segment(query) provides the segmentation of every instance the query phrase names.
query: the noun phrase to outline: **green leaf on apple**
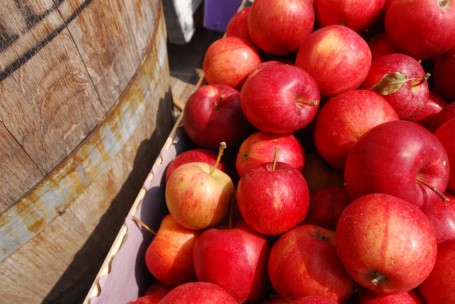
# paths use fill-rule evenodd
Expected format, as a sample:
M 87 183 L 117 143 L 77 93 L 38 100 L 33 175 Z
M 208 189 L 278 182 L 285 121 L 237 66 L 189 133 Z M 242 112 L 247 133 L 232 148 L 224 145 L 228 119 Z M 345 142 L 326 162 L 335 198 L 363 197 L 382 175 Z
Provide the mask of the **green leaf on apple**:
M 380 81 L 370 88 L 370 90 L 374 91 L 382 95 L 389 95 L 394 93 L 398 91 L 404 86 L 407 81 L 407 77 L 404 73 L 400 72 L 395 72 L 387 74 L 386 74 L 382 77 Z

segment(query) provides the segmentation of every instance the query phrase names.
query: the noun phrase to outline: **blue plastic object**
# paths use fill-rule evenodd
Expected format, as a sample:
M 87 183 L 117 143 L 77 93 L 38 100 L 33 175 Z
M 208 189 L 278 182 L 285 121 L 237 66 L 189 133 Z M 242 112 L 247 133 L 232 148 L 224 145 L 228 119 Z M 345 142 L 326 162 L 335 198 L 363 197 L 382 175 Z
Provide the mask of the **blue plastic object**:
M 227 26 L 230 20 L 240 7 L 242 0 L 204 0 L 204 11 L 203 26 L 208 29 L 217 31 L 221 32 L 225 32 Z

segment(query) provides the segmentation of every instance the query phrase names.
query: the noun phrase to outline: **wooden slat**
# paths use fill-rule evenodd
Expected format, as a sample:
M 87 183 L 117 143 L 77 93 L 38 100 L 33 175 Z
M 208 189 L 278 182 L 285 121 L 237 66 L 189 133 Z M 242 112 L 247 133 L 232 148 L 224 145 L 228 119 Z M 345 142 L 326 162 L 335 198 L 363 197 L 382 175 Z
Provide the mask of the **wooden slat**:
M 135 72 L 140 60 L 136 45 L 125 9 L 122 1 L 118 0 L 98 0 L 92 2 L 79 14 L 75 20 L 68 25 L 68 29 L 90 76 L 90 77 L 103 105 L 107 109 L 111 108 L 122 92 Z M 84 0 L 66 0 L 59 7 L 59 11 L 64 19 L 71 15 L 74 10 L 80 7 Z

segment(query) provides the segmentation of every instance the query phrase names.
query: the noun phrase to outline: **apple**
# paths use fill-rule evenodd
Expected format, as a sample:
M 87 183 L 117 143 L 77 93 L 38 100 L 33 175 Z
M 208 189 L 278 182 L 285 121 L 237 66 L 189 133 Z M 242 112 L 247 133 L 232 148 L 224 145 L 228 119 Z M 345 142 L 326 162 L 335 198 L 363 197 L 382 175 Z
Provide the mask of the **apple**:
M 455 268 L 455 240 L 449 240 L 438 245 L 438 250 L 436 262 L 432 271 L 425 281 L 418 286 L 418 290 L 421 295 L 427 304 L 451 303 L 455 303 L 455 272 L 453 271 Z
M 304 223 L 317 225 L 330 230 L 335 230 L 339 218 L 344 208 L 352 201 L 345 186 L 336 186 L 324 188 L 310 193 L 310 203 L 308 212 L 306 217 Z
M 374 60 L 379 57 L 383 55 L 395 53 L 399 53 L 401 51 L 399 51 L 385 32 L 381 32 L 368 39 L 367 41 L 368 45 L 369 45 L 372 56 L 372 60 Z
M 234 36 L 243 39 L 253 45 L 249 32 L 248 27 L 248 19 L 251 8 L 251 6 L 247 6 L 242 9 L 234 14 L 230 20 L 226 28 L 225 36 Z
M 372 1 L 354 0 L 347 1 L 331 0 L 314 0 L 314 7 L 316 15 L 316 20 L 319 26 L 323 27 L 331 25 L 340 24 L 346 26 L 359 33 L 363 32 L 370 28 L 374 23 L 378 21 L 382 14 L 384 7 L 385 0 L 376 0 Z
M 302 43 L 313 30 L 315 20 L 313 5 L 308 1 L 304 1 L 282 0 L 278 1 L 262 0 L 255 0 L 251 6 L 248 21 L 248 27 L 250 36 L 253 42 L 257 47 L 265 52 L 275 54 L 281 56 L 288 55 L 296 52 Z
M 386 294 L 404 292 L 414 289 L 428 277 L 436 261 L 437 245 L 436 234 L 428 217 L 417 207 L 401 199 L 391 195 L 379 193 L 374 193 L 362 196 L 354 200 L 345 208 L 340 217 L 336 230 L 336 236 L 338 252 L 340 258 L 347 271 L 354 280 L 362 286 L 373 291 Z
M 320 296 L 304 296 L 304 297 L 297 299 L 289 303 L 292 304 L 337 304 L 338 302 L 326 297 Z
M 305 296 L 323 296 L 340 303 L 344 303 L 350 298 L 354 291 L 355 285 L 353 281 L 346 271 L 338 256 L 335 240 L 335 232 L 315 225 L 303 224 L 292 229 L 279 237 L 273 245 L 269 257 L 268 268 L 270 280 L 275 291 L 289 302 Z
M 344 167 L 348 153 L 361 136 L 373 127 L 386 122 L 399 120 L 398 114 L 390 104 L 380 95 L 374 92 L 366 90 L 355 89 L 344 92 L 337 95 L 328 100 L 321 108 L 315 120 L 314 137 L 316 148 L 320 155 L 333 167 L 342 170 Z
M 429 59 L 445 52 L 455 45 L 455 1 L 419 0 L 408 0 L 406 1 L 391 1 L 386 11 L 384 23 L 385 25 L 385 30 L 394 43 L 404 53 L 417 59 Z
M 237 147 L 251 131 L 251 126 L 243 114 L 240 104 L 240 92 L 227 85 L 214 84 L 212 85 L 204 85 L 196 89 L 191 95 L 187 101 L 183 114 L 182 122 L 186 133 L 191 140 L 193 142 L 200 147 L 212 149 L 216 149 L 219 145 L 219 143 L 224 141 L 228 146 Z
M 177 155 L 169 164 L 166 169 L 165 174 L 165 182 L 166 184 L 170 176 L 175 169 L 181 165 L 190 162 L 205 162 L 211 165 L 215 165 L 217 158 L 217 153 L 213 150 L 205 148 L 192 148 L 182 152 Z M 229 175 L 232 174 L 228 164 L 221 159 L 216 167 Z
M 428 130 L 416 123 L 403 120 L 384 122 L 372 128 L 359 139 L 349 152 L 344 171 L 344 176 L 347 189 L 353 199 L 369 193 L 384 193 L 393 195 L 419 207 L 437 200 L 447 200 L 443 194 L 446 190 L 449 178 L 449 158 L 441 142 Z
M 245 222 L 256 231 L 263 234 L 273 236 L 279 235 L 291 229 L 301 223 L 304 219 L 307 213 L 309 204 L 309 191 L 303 174 L 298 170 L 285 163 L 277 162 L 275 157 L 274 161 L 251 169 L 241 176 L 237 186 L 236 199 L 239 210 Z
M 219 286 L 213 283 L 207 282 L 196 281 L 182 284 L 176 287 L 167 294 L 158 304 L 177 304 L 175 303 L 184 304 L 236 304 L 238 303 L 226 290 Z
M 291 133 L 301 129 L 308 125 L 313 119 L 318 111 L 320 96 L 318 86 L 312 77 L 304 70 L 294 65 L 280 62 L 274 62 L 274 63 L 264 64 L 250 74 L 246 80 L 240 91 L 240 104 L 243 112 L 248 121 L 255 127 L 260 130 L 267 132 L 281 134 Z
M 203 69 L 206 80 L 208 84 L 223 84 L 239 90 L 250 72 L 256 68 L 262 61 L 260 56 L 256 48 L 244 40 L 234 36 L 223 37 L 216 40 L 210 44 L 205 53 L 203 61 Z
M 141 296 L 128 302 L 127 304 L 156 304 L 160 301 L 153 296 L 143 295 L 145 296 Z
M 169 213 L 163 217 L 159 228 L 151 242 L 148 246 L 145 255 L 145 263 L 147 268 L 154 277 L 160 282 L 164 284 L 174 286 L 197 279 L 196 278 L 192 260 L 194 243 L 198 236 L 199 232 L 181 226 Z
M 361 86 L 361 88 L 374 91 L 383 96 L 395 109 L 400 119 L 409 120 L 413 120 L 420 114 L 429 98 L 429 88 L 427 80 L 429 76 L 417 60 L 407 55 L 399 53 L 394 53 L 381 56 L 373 61 L 367 76 Z
M 418 116 L 414 118 L 414 121 L 428 129 L 431 130 L 431 126 L 432 122 L 439 112 L 449 104 L 448 102 L 433 90 L 430 90 L 429 95 L 429 99 L 425 104 L 423 109 Z M 455 111 L 455 105 L 454 108 Z M 454 116 L 455 118 L 455 113 Z
M 225 173 L 217 168 L 217 163 L 212 166 L 206 163 L 200 162 L 190 162 L 182 165 L 175 169 L 170 176 L 165 189 L 165 201 L 169 212 L 178 223 L 187 228 L 196 230 L 200 230 L 218 225 L 226 220 L 232 201 L 235 196 L 235 187 L 231 178 Z M 221 144 L 218 158 L 220 158 L 224 148 Z
M 202 281 L 214 283 L 222 287 L 227 291 L 240 303 L 250 303 L 258 301 L 268 293 L 269 289 L 269 282 L 267 272 L 267 262 L 270 249 L 270 245 L 267 238 L 241 223 L 238 223 L 232 227 L 211 228 L 203 231 L 195 243 L 193 254 L 193 259 L 196 275 L 199 281 Z
M 319 88 L 322 97 L 327 98 L 332 97 L 346 91 L 358 88 L 364 80 L 368 73 L 371 63 L 371 52 L 367 43 L 359 34 L 346 26 L 338 25 L 331 25 L 316 30 L 311 33 L 299 49 L 296 56 L 295 65 L 302 68 L 314 78 Z
M 442 124 L 437 130 L 436 130 L 434 134 L 438 140 L 442 143 L 448 155 L 449 163 L 454 168 L 450 169 L 450 174 L 448 184 L 448 188 L 455 193 L 455 117 Z
M 455 79 L 455 44 L 451 49 L 436 58 L 433 73 L 435 86 L 435 90 L 441 95 L 448 100 L 452 102 L 455 101 L 455 85 L 454 87 Z
M 414 289 L 409 291 L 391 294 L 384 294 L 378 293 L 367 289 L 363 289 L 361 293 L 359 304 L 424 304 L 420 297 Z
M 453 118 L 455 118 L 455 102 L 451 102 L 442 108 L 433 118 L 430 125 L 429 129 L 433 132 L 434 132 L 442 125 L 449 120 Z
M 164 283 L 157 280 L 154 280 L 148 287 L 142 296 L 147 298 L 145 299 L 150 302 L 147 303 L 149 304 L 157 304 L 168 292 L 174 288 L 175 287 L 170 285 L 164 284 Z
M 344 186 L 344 180 L 343 171 L 335 168 L 328 164 L 316 150 L 312 150 L 306 154 L 305 159 L 305 164 L 303 169 L 303 173 L 307 183 L 310 193 L 326 188 L 337 186 Z
M 422 207 L 422 211 L 425 213 L 432 223 L 434 227 L 437 239 L 438 244 L 448 240 L 455 239 L 455 195 L 449 192 L 445 192 L 445 196 L 451 201 L 447 202 L 441 201 L 437 201 L 431 204 L 428 204 Z
M 289 304 L 289 302 L 280 296 L 274 293 L 274 294 L 268 296 L 260 302 L 258 303 L 261 304 Z
M 259 166 L 263 164 L 272 162 L 274 158 L 276 148 L 279 147 L 280 150 L 277 161 L 289 164 L 290 165 L 300 171 L 304 168 L 306 153 L 300 141 L 292 134 L 274 134 L 261 131 L 253 133 L 243 141 L 238 150 L 236 158 L 236 169 L 237 173 L 241 178 L 249 169 Z

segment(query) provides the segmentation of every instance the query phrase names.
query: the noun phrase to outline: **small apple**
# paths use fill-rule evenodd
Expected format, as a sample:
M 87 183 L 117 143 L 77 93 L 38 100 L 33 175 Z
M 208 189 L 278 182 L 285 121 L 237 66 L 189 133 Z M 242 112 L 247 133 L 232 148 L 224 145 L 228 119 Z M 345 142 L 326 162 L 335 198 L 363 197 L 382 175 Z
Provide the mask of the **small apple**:
M 249 170 L 240 178 L 237 186 L 236 197 L 237 204 L 243 219 L 249 226 L 260 233 L 273 236 L 281 234 L 291 229 L 301 223 L 304 219 L 307 213 L 309 202 L 309 194 L 307 185 L 303 174 L 298 170 L 285 163 L 277 162 L 275 157 L 274 161 Z
M 442 125 L 449 120 L 453 118 L 455 118 L 455 102 L 451 102 L 441 109 L 433 118 L 430 125 L 429 129 L 433 132 L 434 132 Z
M 306 154 L 305 160 L 305 164 L 303 169 L 303 173 L 307 183 L 310 193 L 326 188 L 340 186 L 344 186 L 344 180 L 343 171 L 335 168 L 328 164 L 316 150 L 312 150 Z
M 436 200 L 446 200 L 443 194 L 446 190 L 449 178 L 449 159 L 444 147 L 434 134 L 418 124 L 410 121 L 398 120 L 383 123 L 374 127 L 360 138 L 349 153 L 344 170 L 344 176 L 347 189 L 353 199 L 369 193 L 384 193 L 396 196 L 419 207 Z
M 361 136 L 373 127 L 388 121 L 395 121 L 399 119 L 397 112 L 394 109 L 382 96 L 374 92 L 366 90 L 355 89 L 341 93 L 327 101 L 321 108 L 315 120 L 314 137 L 316 148 L 320 155 L 333 167 L 342 170 L 344 167 L 348 153 Z
M 310 74 L 315 80 L 319 88 L 322 98 L 329 98 L 346 91 L 358 88 L 367 76 L 371 63 L 371 52 L 367 43 L 359 34 L 346 26 L 338 25 L 331 25 L 316 30 L 312 32 L 300 47 L 295 60 L 295 65 L 301 68 Z
M 227 26 L 225 33 L 226 36 L 234 36 L 245 40 L 251 44 L 253 44 L 249 33 L 248 26 L 248 19 L 251 8 L 251 6 L 247 6 L 242 9 L 234 14 L 234 15 L 230 20 Z
M 455 1 L 419 0 L 408 0 L 406 1 L 390 1 L 385 14 L 385 30 L 394 43 L 404 53 L 417 59 L 429 59 L 445 52 L 454 46 L 455 28 Z
M 203 61 L 203 70 L 205 75 L 205 79 L 208 84 L 222 84 L 230 86 L 235 89 L 239 90 L 250 72 L 256 68 L 262 61 L 256 48 L 244 40 L 234 36 L 229 36 L 218 39 L 211 43 L 205 53 Z
M 264 64 L 250 74 L 246 80 L 240 91 L 240 104 L 243 112 L 248 121 L 255 127 L 260 130 L 267 132 L 281 134 L 291 133 L 301 129 L 308 125 L 313 119 L 318 111 L 320 96 L 318 87 L 313 78 L 304 70 L 294 65 L 278 62 Z
M 442 109 L 446 107 L 449 103 L 433 90 L 430 90 L 429 95 L 429 99 L 425 104 L 423 109 L 418 116 L 414 118 L 414 121 L 428 129 L 431 130 L 431 125 L 434 119 Z M 455 111 L 455 105 L 454 108 Z M 455 113 L 454 116 L 455 118 Z
M 195 243 L 193 254 L 194 267 L 198 280 L 208 282 L 214 283 L 222 287 L 227 291 L 240 303 L 250 303 L 258 301 L 268 293 L 269 282 L 267 272 L 267 261 L 270 249 L 270 245 L 267 238 L 241 223 L 237 223 L 232 227 L 223 227 L 206 229 L 200 235 Z
M 275 154 L 276 149 L 278 146 L 280 150 L 277 161 L 288 164 L 300 171 L 304 168 L 306 153 L 300 141 L 292 134 L 275 134 L 259 131 L 252 134 L 245 139 L 240 146 L 236 158 L 236 171 L 240 177 L 244 175 L 250 169 L 266 163 L 272 162 Z
M 448 155 L 449 163 L 451 166 L 455 167 L 455 117 L 454 117 L 441 125 L 434 133 L 435 137 L 441 142 L 445 149 Z M 449 178 L 448 185 L 448 189 L 455 193 L 455 168 L 451 168 Z
M 433 73 L 435 86 L 435 90 L 442 96 L 451 102 L 455 101 L 455 85 L 454 87 L 455 79 L 455 44 L 451 49 L 436 58 Z
M 381 32 L 367 40 L 367 42 L 370 48 L 372 56 L 372 60 L 374 60 L 379 57 L 383 55 L 395 53 L 399 53 L 401 51 L 399 51 L 385 32 Z
M 291 54 L 297 51 L 302 43 L 312 31 L 314 26 L 314 19 L 315 19 L 313 6 L 310 1 L 303 1 L 283 0 L 279 1 L 261 0 L 257 0 L 252 3 L 248 21 L 248 27 L 251 39 L 258 48 L 266 52 L 282 56 Z
M 392 195 L 377 193 L 361 196 L 350 203 L 341 214 L 336 230 L 336 236 L 338 252 L 340 258 L 347 271 L 354 280 L 362 286 L 373 291 L 386 294 L 404 292 L 414 289 L 426 279 L 432 270 L 436 260 L 437 246 L 435 231 L 429 219 L 418 207 Z
M 354 291 L 355 286 L 354 282 L 346 271 L 338 256 L 335 240 L 335 232 L 315 225 L 303 224 L 292 229 L 279 237 L 273 245 L 269 257 L 269 262 L 268 266 L 269 276 L 275 291 L 289 302 L 305 296 L 323 296 L 339 303 L 344 303 L 350 298 Z
M 455 303 L 455 272 L 453 271 L 455 268 L 455 240 L 449 240 L 438 245 L 438 251 L 435 264 L 430 274 L 418 287 L 419 292 L 427 304 Z
M 191 140 L 200 147 L 212 149 L 216 149 L 219 145 L 219 143 L 224 141 L 228 145 L 234 147 L 238 146 L 250 132 L 251 126 L 243 114 L 240 104 L 240 93 L 231 87 L 226 85 L 216 84 L 211 85 L 209 84 L 197 88 L 190 96 L 185 106 L 182 119 L 184 128 L 186 133 Z
M 305 296 L 290 302 L 290 304 L 336 304 L 340 302 L 338 302 L 329 298 L 321 296 Z
M 361 86 L 361 88 L 371 90 L 383 96 L 392 106 L 396 111 L 400 119 L 409 120 L 413 120 L 420 114 L 429 98 L 429 88 L 427 80 L 429 76 L 418 61 L 410 56 L 399 53 L 392 53 L 380 57 L 373 60 L 367 76 Z
M 455 195 L 447 191 L 444 195 L 449 199 L 449 202 L 437 201 L 431 204 L 428 204 L 422 207 L 422 211 L 425 213 L 432 223 L 434 227 L 437 239 L 438 244 L 448 240 L 455 239 Z
M 238 304 L 234 297 L 231 296 L 226 290 L 219 286 L 213 283 L 207 282 L 196 281 L 182 284 L 177 286 L 166 295 L 158 304 L 205 304 Z
M 145 255 L 145 259 L 146 267 L 155 278 L 160 282 L 164 284 L 174 286 L 197 279 L 196 278 L 192 260 L 194 243 L 199 233 L 191 229 L 186 228 L 176 222 L 174 218 L 168 213 L 162 220 L 159 228 L 151 242 L 147 248 Z
M 354 0 L 347 1 L 331 0 L 314 0 L 314 5 L 317 23 L 321 28 L 329 25 L 340 24 L 346 26 L 359 33 L 363 32 L 370 28 L 381 16 L 383 12 L 385 0 L 376 0 L 372 1 Z
M 218 162 L 212 166 L 206 163 L 200 162 L 190 162 L 182 165 L 175 169 L 170 176 L 165 189 L 165 197 L 166 205 L 170 213 L 178 223 L 187 228 L 196 230 L 200 230 L 218 225 L 226 220 L 232 201 L 235 195 L 235 188 L 232 179 L 225 173 L 217 168 Z M 219 153 L 218 159 L 220 159 L 225 147 L 222 142 Z

